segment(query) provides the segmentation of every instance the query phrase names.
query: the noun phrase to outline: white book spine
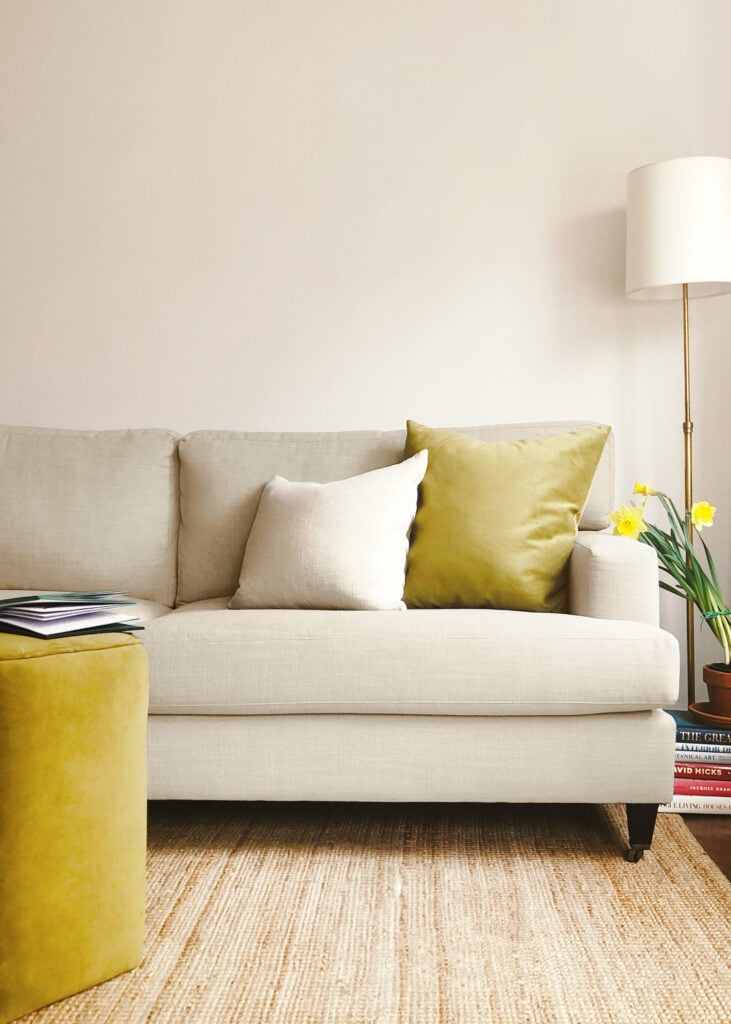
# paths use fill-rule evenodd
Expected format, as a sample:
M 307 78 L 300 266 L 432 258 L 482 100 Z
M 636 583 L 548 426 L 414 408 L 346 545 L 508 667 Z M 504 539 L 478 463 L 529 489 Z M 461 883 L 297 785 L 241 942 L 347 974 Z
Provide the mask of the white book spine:
M 670 803 L 660 805 L 658 809 L 660 812 L 683 813 L 721 814 L 731 814 L 731 797 L 726 798 L 707 796 L 689 796 L 676 794 Z
M 682 751 L 686 751 L 714 753 L 722 753 L 731 758 L 731 744 L 714 744 L 692 743 L 681 741 L 677 741 L 675 746 L 676 752 Z
M 676 750 L 675 759 L 677 763 L 685 762 L 704 763 L 710 763 L 731 765 L 731 753 L 719 752 Z

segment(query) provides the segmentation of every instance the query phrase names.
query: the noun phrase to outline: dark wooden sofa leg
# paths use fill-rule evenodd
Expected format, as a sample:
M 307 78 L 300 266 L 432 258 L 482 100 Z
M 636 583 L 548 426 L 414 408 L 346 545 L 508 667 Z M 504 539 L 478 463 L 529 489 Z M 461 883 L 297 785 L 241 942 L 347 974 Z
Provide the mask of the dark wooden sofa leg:
M 641 859 L 645 850 L 650 848 L 652 840 L 659 804 L 627 804 L 626 808 L 629 839 L 629 848 L 626 854 L 626 859 L 631 862 L 636 862 Z

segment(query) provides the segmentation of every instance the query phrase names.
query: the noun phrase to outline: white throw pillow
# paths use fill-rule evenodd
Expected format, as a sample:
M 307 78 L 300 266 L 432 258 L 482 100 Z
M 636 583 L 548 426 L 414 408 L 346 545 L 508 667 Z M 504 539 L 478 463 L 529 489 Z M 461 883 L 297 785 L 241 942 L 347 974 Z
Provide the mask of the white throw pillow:
M 418 487 L 426 471 L 428 455 L 425 449 L 402 463 L 332 483 L 291 482 L 277 475 L 265 486 L 245 551 L 238 589 L 228 606 L 232 608 L 308 608 L 366 610 L 402 609 L 409 530 L 416 511 Z

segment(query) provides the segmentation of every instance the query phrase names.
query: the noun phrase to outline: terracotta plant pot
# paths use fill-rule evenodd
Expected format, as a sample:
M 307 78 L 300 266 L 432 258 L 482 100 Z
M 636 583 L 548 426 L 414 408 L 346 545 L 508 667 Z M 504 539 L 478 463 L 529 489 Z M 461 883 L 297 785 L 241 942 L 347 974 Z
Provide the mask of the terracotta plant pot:
M 723 663 L 714 663 L 703 666 L 703 679 L 708 691 L 710 712 L 714 715 L 731 719 L 731 666 Z

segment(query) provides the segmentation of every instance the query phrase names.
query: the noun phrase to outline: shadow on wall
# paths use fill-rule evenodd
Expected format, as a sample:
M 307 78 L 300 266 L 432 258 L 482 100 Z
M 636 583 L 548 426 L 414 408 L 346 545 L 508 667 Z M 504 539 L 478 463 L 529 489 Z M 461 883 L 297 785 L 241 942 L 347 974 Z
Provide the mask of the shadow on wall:
M 626 211 L 622 208 L 582 216 L 566 222 L 562 227 L 559 248 L 559 275 L 558 282 L 563 302 L 568 311 L 590 309 L 595 316 L 597 303 L 607 306 L 616 305 L 618 313 L 623 309 L 625 298 L 625 259 Z

